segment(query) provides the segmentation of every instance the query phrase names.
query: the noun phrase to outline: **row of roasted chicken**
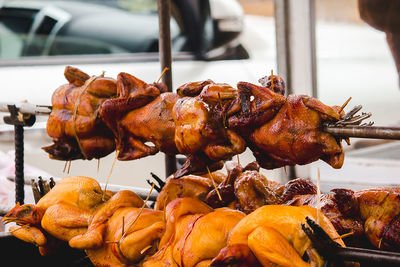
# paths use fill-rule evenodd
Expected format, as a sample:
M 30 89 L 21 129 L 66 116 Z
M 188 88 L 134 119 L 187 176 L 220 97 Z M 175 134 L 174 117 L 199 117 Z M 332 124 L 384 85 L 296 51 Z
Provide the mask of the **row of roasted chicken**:
M 59 87 L 52 96 L 52 111 L 47 122 L 47 131 L 54 144 L 44 148 L 51 158 L 65 160 L 101 158 L 116 150 L 118 160 L 132 160 L 152 155 L 160 151 L 169 154 L 185 154 L 188 160 L 177 173 L 176 177 L 198 172 L 206 172 L 207 168 L 215 170 L 223 166 L 223 161 L 243 152 L 248 146 L 262 167 L 270 169 L 288 165 L 307 164 L 321 158 L 336 169 L 342 166 L 344 157 L 340 139 L 322 131 L 322 124 L 328 121 L 333 122 L 339 120 L 344 113 L 340 107 L 325 105 L 316 99 L 305 95 L 291 95 L 284 98 L 285 82 L 278 76 L 269 76 L 264 79 L 261 86 L 245 82 L 239 82 L 236 88 L 224 83 L 216 83 L 210 80 L 187 83 L 177 88 L 176 93 L 166 92 L 166 86 L 161 83 L 149 84 L 127 73 L 120 73 L 116 79 L 99 76 L 90 76 L 76 68 L 66 67 L 64 74 L 69 83 Z
M 210 266 L 311 266 L 323 266 L 324 260 L 313 247 L 310 240 L 301 228 L 307 217 L 319 223 L 332 239 L 344 246 L 344 242 L 353 246 L 374 246 L 381 249 L 399 250 L 399 222 L 400 204 L 398 196 L 400 188 L 386 188 L 365 190 L 354 193 L 350 190 L 338 189 L 331 195 L 324 194 L 321 198 L 320 213 L 318 212 L 315 186 L 308 181 L 299 179 L 283 185 L 268 180 L 256 170 L 254 163 L 244 168 L 230 162 L 227 175 L 213 172 L 212 177 L 219 185 L 219 190 L 213 189 L 211 177 L 187 176 L 177 179 L 169 179 L 159 194 L 154 209 L 143 207 L 144 201 L 131 191 L 103 192 L 96 180 L 85 177 L 71 177 L 63 179 L 35 205 L 17 205 L 3 218 L 3 222 L 18 222 L 9 229 L 14 236 L 38 246 L 42 255 L 48 254 L 63 242 L 67 242 L 71 247 L 84 250 L 95 266 Z M 229 197 L 229 184 L 234 185 L 231 200 L 221 203 Z M 342 241 L 339 235 L 354 233 Z M 217 190 L 223 201 L 214 199 Z M 308 261 L 303 260 L 305 254 Z

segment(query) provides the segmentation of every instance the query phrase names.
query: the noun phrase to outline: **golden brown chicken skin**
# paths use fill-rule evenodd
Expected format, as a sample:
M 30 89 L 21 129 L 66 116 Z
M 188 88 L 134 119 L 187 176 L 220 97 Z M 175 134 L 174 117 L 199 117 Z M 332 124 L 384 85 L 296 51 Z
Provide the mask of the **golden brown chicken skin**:
M 280 205 L 266 205 L 249 214 L 236 225 L 229 236 L 228 246 L 221 251 L 220 255 L 213 259 L 212 266 L 227 266 L 231 264 L 236 264 L 240 265 L 243 258 L 242 254 L 249 255 L 246 250 L 250 249 L 262 266 L 323 266 L 324 261 L 312 247 L 311 242 L 301 228 L 301 224 L 306 222 L 306 216 L 317 222 L 317 210 L 308 206 L 296 207 Z M 344 244 L 328 219 L 322 214 L 320 214 L 320 225 L 328 234 L 332 238 L 341 245 L 344 246 Z M 309 256 L 310 263 L 305 262 L 302 257 L 305 252 Z M 230 248 L 238 253 L 237 260 L 234 253 L 229 253 Z M 240 247 L 242 252 L 238 252 Z
M 208 178 L 192 175 L 188 175 L 177 179 L 170 177 L 167 179 L 166 183 L 160 192 L 157 197 L 156 203 L 154 208 L 157 210 L 164 210 L 167 205 L 173 200 L 179 198 L 185 197 L 189 197 L 196 198 L 204 202 L 209 191 L 213 188 L 212 181 Z
M 188 155 L 187 161 L 175 176 L 180 177 L 187 174 L 196 172 L 207 173 L 207 168 L 214 170 L 214 162 L 225 160 L 237 154 L 244 152 L 246 145 L 242 137 L 235 132 L 227 128 L 227 110 L 230 106 L 233 100 L 238 96 L 238 90 L 226 84 L 218 84 L 211 81 L 205 82 L 196 82 L 184 85 L 177 90 L 181 94 L 186 93 L 193 96 L 197 92 L 200 92 L 196 97 L 190 96 L 180 98 L 175 105 L 173 111 L 173 118 L 175 122 L 175 142 L 180 154 Z M 199 91 L 200 85 L 205 86 Z M 216 169 L 223 167 L 220 164 Z
M 174 200 L 168 204 L 165 210 L 165 217 L 167 221 L 166 227 L 166 231 L 160 242 L 159 251 L 151 257 L 144 261 L 143 266 L 147 267 L 154 266 L 209 266 L 212 258 L 216 256 L 225 245 L 230 232 L 233 228 L 245 215 L 241 212 L 225 208 L 214 210 L 203 202 L 194 198 L 181 198 Z
M 371 243 L 377 248 L 385 250 L 400 251 L 400 187 L 385 187 L 383 188 L 378 188 L 359 191 L 355 193 L 359 203 L 359 208 L 361 217 L 364 221 L 365 233 Z
M 177 154 L 178 152 L 174 142 L 175 126 L 172 116 L 172 109 L 179 97 L 177 94 L 169 93 L 163 93 L 165 89 L 163 84 L 148 84 L 129 74 L 125 73 L 120 73 L 117 78 L 118 97 L 114 99 L 109 99 L 103 103 L 100 110 L 100 114 L 102 119 L 114 133 L 116 145 L 119 160 L 133 160 L 155 154 L 160 151 L 169 154 Z M 146 144 L 151 141 L 152 145 Z
M 20 206 L 17 204 L 3 219 L 3 223 L 14 222 L 18 224 L 10 228 L 11 232 L 18 238 L 35 244 L 39 247 L 39 251 L 43 254 L 51 252 L 52 243 L 54 239 L 68 242 L 72 238 L 86 232 L 92 215 L 102 203 L 110 198 L 110 193 L 103 194 L 99 184 L 93 178 L 78 176 L 65 178 L 58 182 L 36 205 L 28 204 Z
M 105 77 L 103 75 L 90 77 L 79 69 L 67 66 L 64 74 L 69 83 L 60 87 L 53 93 L 52 100 L 52 111 L 47 122 L 47 133 L 53 140 L 54 144 L 43 148 L 49 155 L 53 159 L 63 160 L 86 159 L 100 158 L 105 156 L 114 151 L 115 147 L 114 139 L 112 133 L 106 126 L 99 117 L 98 113 L 100 105 L 107 99 L 115 97 L 117 93 L 116 82 L 114 79 Z
M 274 118 L 257 129 L 250 135 L 251 146 L 254 155 L 261 166 L 268 169 L 272 169 L 288 165 L 293 165 L 297 164 L 302 165 L 310 163 L 319 159 L 322 159 L 334 168 L 339 168 L 343 165 L 344 155 L 343 150 L 339 139 L 336 139 L 331 135 L 322 131 L 322 123 L 326 121 L 334 121 L 339 120 L 341 114 L 338 112 L 340 108 L 336 106 L 332 107 L 325 105 L 316 99 L 303 95 L 289 95 L 284 104 Z

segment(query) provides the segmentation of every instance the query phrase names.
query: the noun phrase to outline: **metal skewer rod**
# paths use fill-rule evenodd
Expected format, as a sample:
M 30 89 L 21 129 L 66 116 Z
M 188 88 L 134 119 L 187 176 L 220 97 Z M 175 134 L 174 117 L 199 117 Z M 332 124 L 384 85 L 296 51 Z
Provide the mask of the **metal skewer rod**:
M 365 138 L 382 139 L 389 139 L 400 140 L 400 127 L 387 127 L 365 126 L 324 126 L 323 131 L 331 134 L 335 136 L 344 138 L 351 137 Z
M 344 260 L 354 261 L 363 261 L 379 263 L 395 264 L 400 264 L 400 253 L 391 252 L 366 249 L 350 247 L 341 247 L 335 249 L 335 256 Z
M 0 102 L 0 112 L 9 112 L 9 105 L 13 105 L 17 108 L 20 113 L 25 114 L 42 115 L 46 115 L 50 114 L 52 109 L 51 106 L 37 105 L 32 104 L 28 103 L 8 103 Z
M 170 0 L 158 0 L 158 8 L 159 30 L 159 50 L 161 66 L 161 71 L 168 67 L 168 71 L 163 75 L 162 80 L 167 86 L 168 91 L 172 92 L 172 69 L 171 62 L 172 64 L 171 45 L 170 25 L 171 9 L 171 5 Z M 165 155 L 166 176 L 168 176 L 177 171 L 176 163 L 176 159 L 175 155 Z

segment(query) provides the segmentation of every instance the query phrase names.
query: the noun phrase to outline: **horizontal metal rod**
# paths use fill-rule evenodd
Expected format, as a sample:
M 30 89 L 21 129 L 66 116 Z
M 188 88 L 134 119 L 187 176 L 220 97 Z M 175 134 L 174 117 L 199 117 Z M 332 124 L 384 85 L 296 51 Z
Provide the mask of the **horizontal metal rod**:
M 340 127 L 336 126 L 324 126 L 323 131 L 331 134 L 335 136 L 344 138 L 349 137 L 365 138 L 380 139 L 389 139 L 400 140 L 400 127 L 387 127 L 365 126 L 344 126 Z
M 338 248 L 335 254 L 335 257 L 338 257 L 344 260 L 370 262 L 390 264 L 400 264 L 400 254 L 392 252 L 382 251 L 367 249 L 348 247 L 344 248 Z
M 26 114 L 43 115 L 47 115 L 51 113 L 51 106 L 33 105 L 35 104 L 25 103 L 8 103 L 0 102 L 0 112 L 9 112 L 8 106 L 11 105 L 15 105 L 20 113 Z

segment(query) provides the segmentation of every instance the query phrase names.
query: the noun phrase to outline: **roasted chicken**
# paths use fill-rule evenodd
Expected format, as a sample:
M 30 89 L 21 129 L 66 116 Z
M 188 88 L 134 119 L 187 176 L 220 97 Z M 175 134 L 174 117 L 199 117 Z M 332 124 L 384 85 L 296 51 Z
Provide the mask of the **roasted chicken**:
M 368 245 L 365 242 L 364 224 L 359 212 L 359 207 L 358 202 L 352 190 L 344 189 L 333 189 L 331 194 L 322 194 L 319 204 L 318 202 L 318 196 L 316 193 L 300 195 L 295 195 L 290 199 L 282 203 L 287 205 L 300 206 L 307 205 L 316 208 L 320 207 L 321 211 L 330 221 L 340 235 L 350 235 L 343 240 L 348 245 L 359 247 L 364 247 Z
M 105 101 L 101 107 L 100 112 L 102 119 L 114 133 L 119 160 L 132 160 L 156 154 L 157 152 L 161 151 L 167 154 L 177 154 L 178 152 L 174 142 L 175 126 L 172 116 L 172 109 L 179 97 L 178 95 L 171 93 L 166 93 L 165 85 L 161 83 L 148 84 L 129 74 L 125 73 L 120 73 L 117 78 L 117 83 L 118 97 Z M 153 146 L 146 144 L 148 142 L 152 142 Z
M 78 176 L 65 178 L 58 182 L 36 205 L 26 204 L 21 206 L 18 204 L 4 216 L 2 221 L 6 223 L 11 222 L 16 222 L 17 226 L 13 226 L 9 229 L 16 237 L 25 240 L 29 240 L 38 246 L 41 253 L 46 255 L 49 250 L 47 239 L 49 238 L 48 234 L 60 240 L 68 242 L 72 238 L 86 232 L 91 216 L 102 203 L 104 203 L 103 198 L 109 200 L 111 193 L 103 194 L 99 184 L 93 179 L 87 177 Z
M 288 165 L 304 165 L 320 159 L 322 159 L 334 168 L 341 168 L 344 159 L 344 155 L 340 140 L 327 133 L 322 131 L 322 124 L 327 121 L 337 121 L 345 113 L 339 113 L 341 107 L 335 106 L 332 107 L 325 105 L 316 99 L 305 95 L 288 95 L 286 101 L 273 118 L 251 133 L 249 139 L 253 153 L 261 167 L 268 169 L 272 169 Z
M 216 189 L 211 190 L 207 197 L 207 203 L 215 208 L 220 207 L 227 206 L 231 203 L 232 206 L 248 214 L 262 206 L 270 204 L 280 204 L 280 195 L 284 187 L 283 185 L 269 180 L 263 175 L 259 171 L 260 166 L 255 161 L 243 168 L 238 163 L 231 161 L 226 163 L 227 174 L 228 172 L 227 178 L 222 181 Z M 219 199 L 218 192 L 222 199 L 222 200 Z
M 301 224 L 305 223 L 307 217 L 317 222 L 317 209 L 307 206 L 297 207 L 277 205 L 267 205 L 257 209 L 239 222 L 233 229 L 230 234 L 227 247 L 221 250 L 220 254 L 212 260 L 211 266 L 249 266 L 246 262 L 254 262 L 254 256 L 262 266 L 323 266 L 324 262 L 322 258 L 311 245 L 311 241 L 301 228 Z M 329 236 L 342 246 L 344 246 L 343 242 L 340 238 L 330 221 L 320 212 L 319 222 L 320 226 L 327 232 Z M 304 254 L 308 254 L 309 264 L 302 259 Z
M 86 232 L 73 238 L 69 241 L 69 245 L 74 248 L 80 249 L 84 249 L 86 253 L 95 266 L 116 266 L 132 266 L 140 262 L 145 256 L 154 254 L 158 248 L 158 244 L 165 230 L 164 216 L 163 212 L 145 208 L 141 211 L 140 207 L 144 204 L 142 199 L 134 193 L 130 191 L 120 191 L 100 207 L 93 216 Z
M 359 209 L 361 217 L 364 222 L 365 233 L 371 243 L 376 247 L 383 250 L 400 251 L 400 187 L 386 187 L 382 188 L 378 188 L 359 191 L 354 194 L 357 199 L 359 204 Z
M 165 210 L 166 226 L 166 231 L 160 242 L 159 251 L 143 262 L 143 267 L 158 266 L 209 266 L 211 259 L 215 257 L 226 244 L 229 234 L 233 228 L 245 215 L 241 212 L 225 208 L 214 210 L 203 202 L 194 198 L 180 198 L 174 200 L 168 204 Z
M 285 83 L 279 76 L 270 76 L 261 80 L 262 86 L 240 81 L 236 88 L 209 80 L 188 83 L 177 88 L 177 93 L 167 93 L 165 84 L 159 83 L 148 84 L 127 73 L 120 73 L 116 81 L 101 76 L 90 78 L 79 70 L 67 66 L 66 76 L 70 83 L 57 90 L 53 96 L 53 111 L 48 122 L 48 133 L 54 140 L 54 145 L 44 148 L 53 158 L 68 160 L 82 158 L 102 157 L 116 149 L 119 160 L 132 160 L 155 154 L 160 151 L 169 154 L 184 154 L 188 160 L 175 174 L 176 178 L 191 174 L 201 174 L 222 168 L 223 161 L 243 152 L 247 146 L 252 150 L 261 167 L 270 169 L 288 165 L 305 164 L 322 159 L 335 168 L 340 168 L 343 162 L 343 151 L 339 139 L 322 131 L 322 123 L 329 121 L 337 121 L 344 112 L 337 106 L 330 107 L 313 98 L 304 95 L 284 97 Z
M 154 208 L 157 210 L 165 210 L 165 207 L 173 200 L 178 198 L 189 197 L 196 198 L 204 202 L 209 191 L 213 188 L 212 181 L 208 178 L 203 177 L 199 176 L 189 175 L 179 178 L 181 179 L 176 179 L 172 177 L 169 177 L 157 197 L 156 203 Z
M 133 192 L 125 190 L 114 194 L 102 191 L 98 183 L 93 179 L 86 177 L 69 177 L 62 180 L 39 201 L 37 205 L 28 204 L 21 206 L 17 204 L 3 219 L 4 223 L 14 222 L 18 225 L 10 227 L 10 232 L 19 239 L 38 245 L 41 254 L 45 255 L 55 249 L 54 245 L 63 241 L 67 242 L 72 248 L 84 249 L 92 262 L 97 266 L 128 266 L 138 263 L 146 256 L 157 252 L 158 243 L 165 229 L 164 215 L 162 211 L 157 211 L 146 208 L 140 210 L 144 204 L 143 200 Z
M 175 123 L 175 142 L 180 153 L 188 156 L 187 161 L 175 176 L 180 177 L 185 174 L 195 172 L 200 170 L 205 171 L 207 167 L 214 169 L 214 162 L 228 159 L 237 154 L 244 152 L 246 145 L 244 140 L 235 132 L 226 127 L 226 111 L 230 106 L 231 102 L 238 97 L 238 90 L 226 84 L 218 84 L 209 80 L 204 82 L 198 82 L 186 84 L 177 89 L 178 94 L 183 97 L 178 100 L 173 109 L 173 119 Z
M 116 81 L 103 75 L 91 77 L 78 69 L 67 66 L 64 75 L 69 83 L 61 86 L 53 93 L 52 100 L 52 111 L 47 122 L 47 133 L 53 140 L 54 144 L 43 148 L 49 155 L 53 159 L 64 160 L 85 159 L 102 158 L 115 150 L 114 137 L 112 133 L 98 115 L 100 106 L 105 100 L 116 96 L 117 92 Z

